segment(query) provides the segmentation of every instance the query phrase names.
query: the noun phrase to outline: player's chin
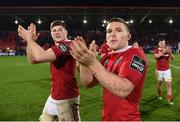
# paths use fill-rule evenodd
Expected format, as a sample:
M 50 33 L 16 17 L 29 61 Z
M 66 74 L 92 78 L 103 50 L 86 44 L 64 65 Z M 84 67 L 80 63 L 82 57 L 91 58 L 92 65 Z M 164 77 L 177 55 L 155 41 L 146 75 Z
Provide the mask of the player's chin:
M 114 46 L 110 46 L 111 49 L 115 51 L 119 49 L 119 47 Z
M 55 39 L 55 42 L 59 43 L 60 42 L 64 40 L 60 39 Z

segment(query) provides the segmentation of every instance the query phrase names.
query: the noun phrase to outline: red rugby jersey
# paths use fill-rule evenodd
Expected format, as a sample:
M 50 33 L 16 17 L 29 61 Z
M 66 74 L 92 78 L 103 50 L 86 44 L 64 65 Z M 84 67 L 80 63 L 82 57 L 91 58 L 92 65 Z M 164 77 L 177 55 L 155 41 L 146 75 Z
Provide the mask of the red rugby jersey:
M 168 70 L 170 68 L 169 63 L 169 58 L 170 58 L 169 54 L 166 54 L 158 58 L 154 58 L 156 59 L 156 69 L 162 71 Z M 157 54 L 163 51 L 163 49 L 161 48 L 157 48 L 154 50 L 154 54 Z
M 133 91 L 125 98 L 121 98 L 113 94 L 108 90 L 104 88 L 103 93 L 103 99 L 102 120 L 105 121 L 126 121 L 130 120 L 133 121 L 140 120 L 140 115 L 139 108 L 140 100 L 146 73 L 147 69 L 147 63 L 148 65 L 147 59 L 145 55 L 141 49 L 132 47 L 128 49 L 120 52 L 119 52 L 108 54 L 102 58 L 102 62 L 101 62 L 105 67 L 105 68 L 111 72 L 127 79 L 134 84 L 135 87 Z
M 54 53 L 56 56 L 56 60 L 50 63 L 51 81 L 51 97 L 56 100 L 59 100 L 73 98 L 79 96 L 79 89 L 77 85 L 75 74 L 76 62 L 73 58 L 69 52 L 69 46 L 71 42 L 69 41 L 64 41 L 62 42 L 61 42 L 57 45 L 55 45 L 51 47 L 54 52 Z

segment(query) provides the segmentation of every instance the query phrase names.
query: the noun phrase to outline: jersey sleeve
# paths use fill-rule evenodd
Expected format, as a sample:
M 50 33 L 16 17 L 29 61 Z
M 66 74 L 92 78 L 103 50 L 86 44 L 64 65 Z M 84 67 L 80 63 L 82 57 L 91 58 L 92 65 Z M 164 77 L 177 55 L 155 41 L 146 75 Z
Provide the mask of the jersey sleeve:
M 153 55 L 158 53 L 158 49 L 156 48 L 155 50 L 154 48 Z
M 71 43 L 67 42 L 65 43 L 61 43 L 58 45 L 53 46 L 51 47 L 53 51 L 57 58 L 58 57 L 69 56 L 70 55 L 69 48 L 70 50 L 69 45 Z
M 131 56 L 130 56 L 124 59 L 124 60 L 120 68 L 118 69 L 120 69 L 119 74 L 122 77 L 124 77 L 134 84 L 136 86 L 138 85 L 144 75 L 143 74 L 145 73 L 147 66 L 146 67 L 147 63 L 141 56 L 137 55 L 133 55 Z
M 157 58 L 155 56 L 155 54 L 159 54 L 158 48 L 155 48 L 153 52 L 153 56 L 156 60 Z

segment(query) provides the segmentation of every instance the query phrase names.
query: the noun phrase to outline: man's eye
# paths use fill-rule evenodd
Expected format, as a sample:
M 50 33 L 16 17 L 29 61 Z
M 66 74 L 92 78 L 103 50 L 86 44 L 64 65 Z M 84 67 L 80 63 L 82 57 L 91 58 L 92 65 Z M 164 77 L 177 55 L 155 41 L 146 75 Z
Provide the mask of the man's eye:
M 107 33 L 111 33 L 113 31 L 107 31 Z
M 122 32 L 122 30 L 121 29 L 117 29 L 118 32 Z

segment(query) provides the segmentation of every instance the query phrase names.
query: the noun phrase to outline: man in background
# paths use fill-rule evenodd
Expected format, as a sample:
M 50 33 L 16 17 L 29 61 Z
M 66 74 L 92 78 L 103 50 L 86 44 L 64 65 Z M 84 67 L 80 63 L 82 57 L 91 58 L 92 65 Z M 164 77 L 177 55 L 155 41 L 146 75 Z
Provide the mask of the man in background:
M 170 60 L 174 60 L 175 57 L 174 56 L 172 53 L 172 51 L 170 47 L 168 46 L 166 46 L 166 41 L 163 39 L 158 42 L 158 49 L 157 47 L 154 51 L 154 57 L 156 60 L 156 69 L 157 83 L 158 99 L 162 100 L 163 97 L 162 92 L 162 82 L 165 81 L 167 90 L 167 95 L 168 103 L 171 105 L 173 105 L 172 98 L 172 80 L 171 71 L 169 63 Z

